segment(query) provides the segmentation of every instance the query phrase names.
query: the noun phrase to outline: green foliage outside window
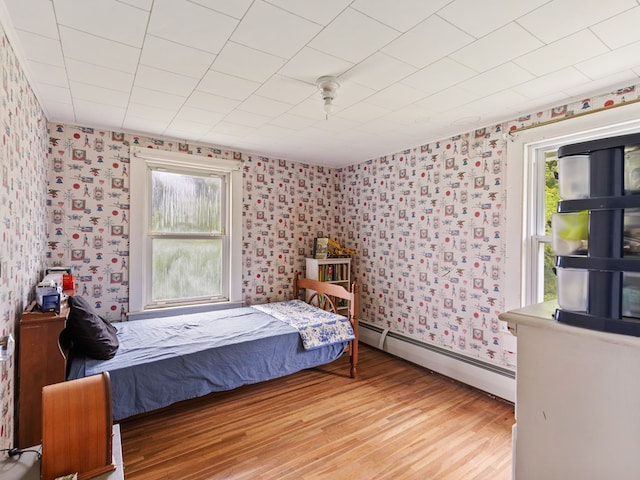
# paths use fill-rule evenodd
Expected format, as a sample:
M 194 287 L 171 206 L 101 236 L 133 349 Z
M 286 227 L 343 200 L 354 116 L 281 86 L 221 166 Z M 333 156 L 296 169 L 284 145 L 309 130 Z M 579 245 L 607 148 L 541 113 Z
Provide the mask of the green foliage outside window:
M 545 163 L 545 235 L 551 235 L 551 217 L 557 210 L 557 204 L 559 200 L 559 193 L 558 182 L 556 177 L 557 167 L 556 151 L 547 152 L 547 159 Z M 553 271 L 555 266 L 556 258 L 550 243 L 545 243 L 544 248 L 544 301 L 557 298 L 557 292 L 556 277 Z

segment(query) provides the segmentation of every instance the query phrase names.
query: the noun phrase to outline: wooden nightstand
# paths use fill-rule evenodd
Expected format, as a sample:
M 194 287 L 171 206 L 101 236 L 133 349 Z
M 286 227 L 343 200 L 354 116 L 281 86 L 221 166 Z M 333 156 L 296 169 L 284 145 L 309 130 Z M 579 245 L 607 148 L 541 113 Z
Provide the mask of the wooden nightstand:
M 32 445 L 40 444 L 42 439 L 42 388 L 47 385 L 65 381 L 66 371 L 66 360 L 59 348 L 58 338 L 65 325 L 66 319 L 69 311 L 65 304 L 59 313 L 51 312 L 39 312 L 33 303 L 23 314 L 19 324 L 19 333 L 17 342 L 18 358 L 17 425 L 17 448 L 25 448 Z

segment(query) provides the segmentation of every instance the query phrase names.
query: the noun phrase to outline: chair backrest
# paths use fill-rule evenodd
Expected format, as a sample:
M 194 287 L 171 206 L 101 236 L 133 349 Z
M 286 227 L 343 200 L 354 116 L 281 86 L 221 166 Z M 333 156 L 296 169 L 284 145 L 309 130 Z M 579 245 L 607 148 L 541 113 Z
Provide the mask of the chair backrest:
M 112 411 L 110 378 L 107 371 L 101 374 L 45 386 L 42 397 L 43 406 L 42 451 L 42 480 L 51 480 L 71 473 L 78 473 L 78 479 L 87 479 L 115 469 L 115 464 L 112 454 Z

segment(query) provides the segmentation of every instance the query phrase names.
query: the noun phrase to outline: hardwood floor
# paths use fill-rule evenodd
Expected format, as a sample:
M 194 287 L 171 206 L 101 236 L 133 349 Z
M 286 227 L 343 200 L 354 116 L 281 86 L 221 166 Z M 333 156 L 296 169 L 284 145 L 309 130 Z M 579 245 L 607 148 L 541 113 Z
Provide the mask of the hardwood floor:
M 246 386 L 229 392 L 218 393 L 122 422 L 121 427 L 126 480 L 181 479 L 395 479 L 507 480 L 511 478 L 511 427 L 514 422 L 513 405 L 462 385 L 361 343 L 358 380 L 349 379 L 348 357 L 344 357 L 331 364 L 260 384 Z

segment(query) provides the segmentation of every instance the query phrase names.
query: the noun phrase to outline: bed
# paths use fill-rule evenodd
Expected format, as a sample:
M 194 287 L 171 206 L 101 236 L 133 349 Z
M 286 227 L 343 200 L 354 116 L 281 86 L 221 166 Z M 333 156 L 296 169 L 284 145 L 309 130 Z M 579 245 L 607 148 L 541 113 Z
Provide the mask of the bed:
M 114 357 L 103 361 L 77 351 L 67 337 L 63 343 L 68 354 L 68 380 L 109 372 L 112 386 L 113 416 L 115 421 L 168 406 L 177 402 L 279 377 L 328 363 L 348 353 L 350 360 L 350 377 L 356 378 L 358 355 L 358 300 L 356 283 L 349 292 L 341 286 L 303 278 L 295 274 L 293 300 L 233 309 L 116 323 L 118 347 Z M 336 313 L 337 298 L 349 301 L 349 314 L 346 318 Z M 303 288 L 306 301 L 299 300 Z

